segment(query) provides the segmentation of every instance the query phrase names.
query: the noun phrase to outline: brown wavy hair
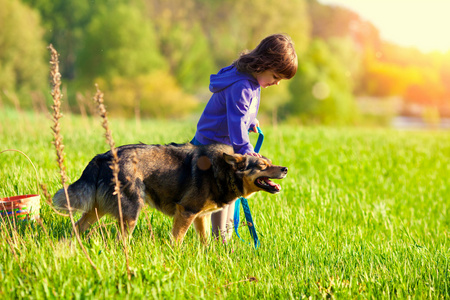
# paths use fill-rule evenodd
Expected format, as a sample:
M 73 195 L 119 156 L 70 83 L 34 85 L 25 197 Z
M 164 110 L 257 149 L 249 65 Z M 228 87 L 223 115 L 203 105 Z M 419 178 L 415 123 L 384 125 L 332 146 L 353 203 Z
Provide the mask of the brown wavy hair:
M 244 51 L 237 60 L 232 63 L 238 71 L 249 74 L 261 73 L 267 70 L 270 70 L 281 76 L 285 79 L 289 79 L 293 77 L 297 71 L 298 65 L 297 55 L 295 51 L 293 42 L 289 36 L 285 34 L 273 34 L 263 39 L 256 48 L 251 51 Z

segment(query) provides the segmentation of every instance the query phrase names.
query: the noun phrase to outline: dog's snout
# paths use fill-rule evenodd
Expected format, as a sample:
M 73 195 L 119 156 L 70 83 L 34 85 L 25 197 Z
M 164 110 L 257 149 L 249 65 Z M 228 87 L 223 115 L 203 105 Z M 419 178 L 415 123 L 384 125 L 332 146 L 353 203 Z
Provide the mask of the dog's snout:
M 284 173 L 287 173 L 288 172 L 288 168 L 286 167 L 282 167 L 281 171 Z

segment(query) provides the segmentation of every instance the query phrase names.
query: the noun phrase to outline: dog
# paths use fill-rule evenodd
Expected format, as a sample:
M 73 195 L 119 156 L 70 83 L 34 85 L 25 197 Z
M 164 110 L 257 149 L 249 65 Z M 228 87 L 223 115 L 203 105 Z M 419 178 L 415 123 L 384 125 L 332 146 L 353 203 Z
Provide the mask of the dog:
M 172 238 L 174 242 L 181 244 L 186 232 L 192 223 L 201 239 L 205 244 L 208 238 L 209 225 L 208 216 L 212 213 L 219 210 L 239 197 L 247 197 L 256 192 L 263 191 L 275 194 L 280 192 L 281 187 L 269 179 L 282 179 L 286 177 L 289 168 L 273 165 L 269 158 L 235 154 L 231 145 L 217 144 L 195 146 L 190 143 L 182 144 L 173 143 L 165 145 L 150 145 L 142 144 L 126 145 L 116 148 L 118 157 L 120 192 L 115 192 L 114 176 L 112 170 L 112 151 L 94 156 L 77 181 L 68 186 L 67 191 L 70 202 L 70 208 L 68 207 L 64 188 L 57 191 L 53 198 L 53 205 L 62 210 L 75 210 L 84 212 L 76 224 L 78 232 L 83 232 L 107 213 L 119 220 L 118 193 L 120 197 L 125 234 L 130 235 L 134 230 L 140 211 L 145 203 L 173 218 Z

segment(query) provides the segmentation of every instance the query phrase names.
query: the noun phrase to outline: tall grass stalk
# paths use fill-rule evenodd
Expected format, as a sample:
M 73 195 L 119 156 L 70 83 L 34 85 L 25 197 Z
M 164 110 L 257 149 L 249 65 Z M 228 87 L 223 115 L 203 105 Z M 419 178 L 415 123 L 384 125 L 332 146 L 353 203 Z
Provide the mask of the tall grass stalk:
M 50 69 L 50 73 L 52 86 L 52 90 L 51 94 L 53 99 L 52 111 L 53 109 L 52 119 L 54 124 L 52 128 L 54 135 L 54 139 L 53 143 L 56 149 L 57 161 L 59 167 L 61 180 L 65 194 L 68 212 L 74 233 L 79 244 L 86 258 L 97 273 L 99 277 L 102 276 L 86 250 L 82 242 L 75 223 L 68 193 L 68 188 L 66 172 L 66 168 L 64 162 L 64 148 L 63 139 L 61 133 L 61 125 L 60 120 L 62 116 L 61 109 L 61 100 L 62 96 L 61 91 L 61 75 L 59 71 L 59 66 L 58 53 L 50 43 L 48 48 L 51 52 Z
M 129 281 L 131 278 L 131 272 L 129 263 L 127 242 L 127 238 L 125 235 L 125 231 L 122 210 L 120 187 L 121 185 L 118 177 L 120 170 L 119 163 L 119 159 L 112 134 L 112 132 L 109 126 L 106 109 L 104 105 L 103 94 L 96 83 L 96 93 L 94 99 L 98 107 L 99 113 L 102 119 L 102 125 L 105 130 L 105 137 L 108 144 L 110 148 L 111 153 L 113 157 L 111 166 L 109 167 L 112 169 L 113 173 L 114 195 L 117 195 L 118 206 L 119 212 L 119 220 L 121 235 L 121 239 L 125 256 L 126 262 L 126 267 Z

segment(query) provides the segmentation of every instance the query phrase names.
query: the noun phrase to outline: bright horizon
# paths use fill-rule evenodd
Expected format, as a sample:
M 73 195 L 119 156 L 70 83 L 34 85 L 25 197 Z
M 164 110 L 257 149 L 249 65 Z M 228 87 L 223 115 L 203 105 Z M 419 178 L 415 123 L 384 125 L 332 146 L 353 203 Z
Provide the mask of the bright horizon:
M 330 4 L 345 7 L 357 13 L 363 19 L 369 21 L 377 27 L 383 40 L 391 42 L 401 46 L 411 47 L 415 47 L 424 52 L 438 51 L 445 52 L 450 51 L 450 0 L 318 0 L 323 4 Z

